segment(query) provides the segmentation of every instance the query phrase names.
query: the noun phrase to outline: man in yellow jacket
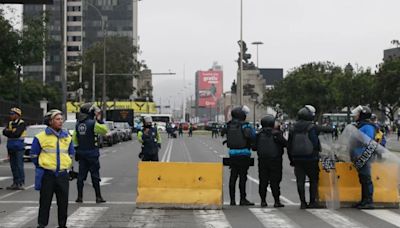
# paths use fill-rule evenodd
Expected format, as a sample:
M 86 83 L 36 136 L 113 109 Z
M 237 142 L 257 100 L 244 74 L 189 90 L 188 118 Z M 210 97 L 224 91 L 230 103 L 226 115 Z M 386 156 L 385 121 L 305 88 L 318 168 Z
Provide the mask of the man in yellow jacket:
M 58 210 L 58 223 L 60 228 L 65 228 L 67 221 L 68 200 L 69 192 L 69 176 L 68 172 L 72 165 L 72 157 L 75 153 L 72 138 L 68 133 L 68 132 L 62 129 L 63 121 L 62 112 L 54 109 L 49 111 L 44 118 L 44 122 L 48 127 L 43 131 L 36 135 L 32 143 L 31 154 L 32 160 L 36 167 L 35 180 L 35 189 L 40 191 L 39 211 L 38 222 L 38 227 L 45 227 L 48 225 L 49 215 L 52 199 L 55 192 L 56 193 Z

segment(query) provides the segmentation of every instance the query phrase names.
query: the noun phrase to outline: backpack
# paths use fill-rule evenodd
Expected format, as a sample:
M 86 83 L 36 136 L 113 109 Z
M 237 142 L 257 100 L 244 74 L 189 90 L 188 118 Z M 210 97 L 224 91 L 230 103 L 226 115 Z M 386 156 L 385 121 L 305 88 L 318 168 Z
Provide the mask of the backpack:
M 311 123 L 306 129 L 305 131 L 297 132 L 299 131 L 294 131 L 292 144 L 291 155 L 296 156 L 308 156 L 313 154 L 314 150 L 314 146 L 312 142 L 309 137 L 309 132 L 313 126 Z
M 263 130 L 261 130 L 261 131 L 257 136 L 257 141 L 256 145 L 257 149 L 257 153 L 260 158 L 277 158 L 281 156 L 281 151 L 280 146 L 276 143 L 275 138 L 271 131 L 267 132 Z
M 227 144 L 228 148 L 233 149 L 242 149 L 247 147 L 248 145 L 247 140 L 245 137 L 244 132 L 243 134 L 242 122 L 237 121 L 233 121 L 229 123 L 228 122 L 227 131 Z

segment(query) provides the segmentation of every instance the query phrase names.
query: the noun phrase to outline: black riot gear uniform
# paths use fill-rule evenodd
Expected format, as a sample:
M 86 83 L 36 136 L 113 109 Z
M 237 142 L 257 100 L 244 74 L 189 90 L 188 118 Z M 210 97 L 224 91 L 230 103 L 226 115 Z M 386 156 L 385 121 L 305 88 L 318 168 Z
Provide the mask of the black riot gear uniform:
M 256 148 L 258 156 L 258 160 L 259 178 L 260 182 L 259 187 L 259 193 L 261 200 L 261 206 L 263 207 L 267 206 L 266 198 L 267 190 L 268 185 L 270 185 L 275 202 L 274 207 L 281 207 L 285 206 L 280 202 L 280 183 L 282 179 L 282 156 L 284 152 L 283 148 L 287 146 L 287 142 L 283 135 L 281 131 L 273 128 L 276 119 L 272 116 L 265 116 L 261 121 L 263 127 L 257 135 L 256 142 Z

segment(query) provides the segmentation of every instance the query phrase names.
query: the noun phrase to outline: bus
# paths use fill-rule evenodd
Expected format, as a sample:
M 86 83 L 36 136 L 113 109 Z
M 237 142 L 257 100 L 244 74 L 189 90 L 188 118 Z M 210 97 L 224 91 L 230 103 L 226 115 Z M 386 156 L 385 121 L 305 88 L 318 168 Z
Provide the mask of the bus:
M 333 125 L 337 126 L 340 125 L 347 124 L 347 113 L 324 113 L 322 117 L 323 117 L 323 123 L 330 123 L 328 124 Z M 354 116 L 355 115 L 351 113 L 350 116 L 350 122 L 353 122 Z
M 172 116 L 171 114 L 140 114 L 140 117 L 144 118 L 145 117 L 150 116 L 152 119 L 153 123 L 157 124 L 157 130 L 161 131 L 165 131 L 167 123 L 169 123 L 173 121 Z

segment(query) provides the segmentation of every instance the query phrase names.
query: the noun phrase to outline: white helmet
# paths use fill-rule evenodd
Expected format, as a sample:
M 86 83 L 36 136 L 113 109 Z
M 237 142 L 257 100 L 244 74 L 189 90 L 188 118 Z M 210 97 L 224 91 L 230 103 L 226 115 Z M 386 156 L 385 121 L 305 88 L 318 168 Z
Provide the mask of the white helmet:
M 152 123 L 153 121 L 152 122 L 152 117 L 150 116 L 145 116 L 144 119 L 144 123 Z
M 248 106 L 244 105 L 242 107 L 242 111 L 244 112 L 246 116 L 250 113 L 250 110 Z
M 314 106 L 310 105 L 305 105 L 305 108 L 309 110 L 312 114 L 314 117 L 316 113 L 316 110 Z

